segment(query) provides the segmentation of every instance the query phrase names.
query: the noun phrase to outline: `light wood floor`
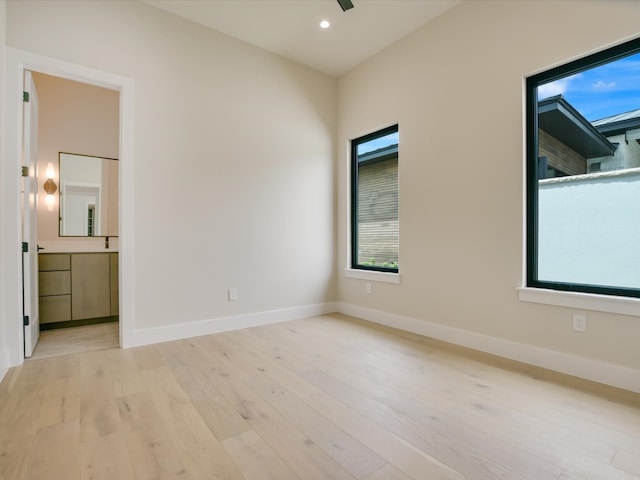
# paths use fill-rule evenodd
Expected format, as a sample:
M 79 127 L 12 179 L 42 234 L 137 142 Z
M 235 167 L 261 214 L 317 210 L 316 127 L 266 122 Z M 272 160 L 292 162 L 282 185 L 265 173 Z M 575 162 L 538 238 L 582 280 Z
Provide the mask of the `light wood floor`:
M 369 480 L 494 479 L 519 480 L 627 480 L 640 478 L 640 396 L 369 324 L 337 315 L 332 315 L 126 350 L 110 349 L 32 360 L 9 372 L 0 386 L 0 479 L 175 480 L 181 479 L 320 480 L 363 479 Z
M 97 350 L 118 348 L 119 344 L 119 324 L 116 322 L 41 331 L 40 337 L 30 361 L 34 359 L 48 358 L 55 356 L 93 351 Z

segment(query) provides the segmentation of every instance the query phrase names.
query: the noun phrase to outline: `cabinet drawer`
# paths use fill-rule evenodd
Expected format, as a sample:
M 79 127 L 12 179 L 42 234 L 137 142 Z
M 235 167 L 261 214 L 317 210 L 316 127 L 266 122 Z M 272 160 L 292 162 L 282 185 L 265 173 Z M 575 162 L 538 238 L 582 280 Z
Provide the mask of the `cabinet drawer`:
M 71 271 L 51 271 L 49 272 L 39 272 L 39 296 L 60 295 L 71 294 Z
M 58 295 L 54 296 L 39 297 L 39 316 L 41 324 L 65 321 L 71 320 L 71 295 Z
M 39 271 L 49 271 L 66 270 L 70 270 L 70 254 L 39 254 L 38 259 Z

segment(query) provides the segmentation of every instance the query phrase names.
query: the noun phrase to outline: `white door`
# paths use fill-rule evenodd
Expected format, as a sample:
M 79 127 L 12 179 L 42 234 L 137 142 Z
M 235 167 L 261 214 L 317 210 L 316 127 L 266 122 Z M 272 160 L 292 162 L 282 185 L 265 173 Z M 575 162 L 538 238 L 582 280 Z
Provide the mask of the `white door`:
M 37 148 L 38 104 L 36 91 L 30 71 L 25 71 L 24 90 L 28 96 L 23 104 L 23 152 L 22 165 L 28 168 L 28 176 L 23 177 L 22 219 L 23 263 L 23 293 L 24 353 L 25 357 L 31 357 L 39 337 L 38 280 L 37 227 L 37 201 L 38 187 L 37 164 Z

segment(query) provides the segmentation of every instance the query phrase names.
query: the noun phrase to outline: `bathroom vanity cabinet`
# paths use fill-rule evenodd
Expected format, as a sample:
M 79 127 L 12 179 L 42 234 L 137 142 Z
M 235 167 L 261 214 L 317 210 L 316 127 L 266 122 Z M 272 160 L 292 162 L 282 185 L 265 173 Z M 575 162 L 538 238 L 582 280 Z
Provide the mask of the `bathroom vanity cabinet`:
M 109 321 L 118 315 L 118 252 L 101 253 L 48 253 L 39 255 L 39 312 L 40 324 L 45 328 L 52 327 L 51 323 L 70 322 L 88 323 L 94 321 Z

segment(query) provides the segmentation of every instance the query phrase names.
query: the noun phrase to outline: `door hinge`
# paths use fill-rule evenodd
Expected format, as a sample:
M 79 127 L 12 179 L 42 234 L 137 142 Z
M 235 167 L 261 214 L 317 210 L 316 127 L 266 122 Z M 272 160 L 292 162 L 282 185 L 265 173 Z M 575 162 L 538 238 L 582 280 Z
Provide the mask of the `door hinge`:
M 25 91 L 23 91 L 23 102 L 28 103 L 30 100 L 30 96 L 29 92 Z
M 29 175 L 29 167 L 25 166 L 22 166 L 21 169 L 21 176 L 24 177 L 28 177 Z
M 26 316 L 23 316 L 23 325 L 25 326 L 29 326 L 30 324 L 30 317 L 28 315 L 24 315 Z
M 29 246 L 28 242 L 22 242 L 22 253 L 28 253 L 29 251 Z

